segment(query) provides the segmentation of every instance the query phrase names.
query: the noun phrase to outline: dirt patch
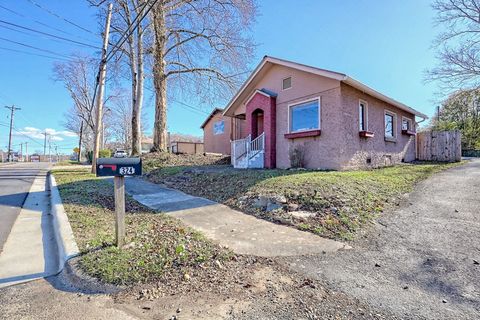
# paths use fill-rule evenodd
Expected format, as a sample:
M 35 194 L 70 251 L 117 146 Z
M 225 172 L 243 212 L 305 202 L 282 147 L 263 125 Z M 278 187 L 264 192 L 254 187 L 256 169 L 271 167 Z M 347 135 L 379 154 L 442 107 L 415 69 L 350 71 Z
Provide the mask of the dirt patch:
M 148 318 L 161 319 L 395 319 L 392 316 L 377 312 L 368 306 L 343 294 L 325 289 L 318 281 L 301 277 L 285 269 L 273 260 L 244 256 L 239 256 L 215 269 L 192 270 L 191 277 L 187 280 L 181 276 L 166 278 L 154 284 L 133 287 L 114 296 L 115 302 L 123 309 L 131 313 Z

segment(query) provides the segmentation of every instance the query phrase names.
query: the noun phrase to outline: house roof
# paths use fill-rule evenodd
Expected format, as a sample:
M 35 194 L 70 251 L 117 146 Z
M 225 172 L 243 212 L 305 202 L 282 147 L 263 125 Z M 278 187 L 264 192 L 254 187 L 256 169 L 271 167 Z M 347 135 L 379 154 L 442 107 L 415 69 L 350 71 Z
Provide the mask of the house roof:
M 261 74 L 265 67 L 272 65 L 279 65 L 314 74 L 339 81 L 349 85 L 369 95 L 386 102 L 400 109 L 411 113 L 426 120 L 428 116 L 404 104 L 377 91 L 345 74 L 302 64 L 286 60 L 268 56 L 264 56 L 262 60 L 254 70 L 247 80 L 243 84 L 240 89 L 230 101 L 223 112 L 223 115 L 232 116 L 233 112 L 232 108 L 245 90 L 257 75 Z
M 225 109 L 218 108 L 214 108 L 211 113 L 210 113 L 206 119 L 202 124 L 200 128 L 203 129 L 205 126 L 210 120 L 217 112 L 223 112 L 224 110 Z

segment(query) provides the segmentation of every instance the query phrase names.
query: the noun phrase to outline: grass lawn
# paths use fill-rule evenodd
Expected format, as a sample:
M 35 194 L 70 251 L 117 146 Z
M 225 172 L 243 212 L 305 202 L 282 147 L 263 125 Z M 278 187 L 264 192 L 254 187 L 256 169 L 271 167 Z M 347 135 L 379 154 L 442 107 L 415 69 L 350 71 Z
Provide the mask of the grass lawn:
M 418 163 L 420 164 L 405 164 L 392 167 L 370 170 L 340 172 L 283 170 L 231 170 L 196 172 L 179 170 L 171 175 L 157 175 L 153 171 L 147 178 L 154 182 L 161 182 L 190 194 L 207 198 L 227 205 L 264 219 L 289 225 L 327 237 L 337 239 L 350 240 L 361 227 L 369 223 L 379 213 L 398 201 L 399 196 L 412 191 L 414 184 L 432 174 L 459 164 Z M 271 211 L 266 210 L 265 199 L 278 204 L 279 209 Z
M 113 245 L 114 237 L 114 209 L 113 186 L 107 181 L 98 179 L 83 168 L 73 170 L 53 170 L 64 205 L 78 245 L 82 253 L 80 260 L 80 266 L 87 274 L 96 277 L 105 282 L 120 285 L 130 285 L 155 281 L 172 274 L 188 275 L 191 270 L 197 268 L 205 268 L 220 261 L 227 259 L 231 256 L 230 252 L 209 241 L 202 235 L 185 226 L 177 220 L 162 214 L 156 214 L 129 197 L 126 200 L 126 231 L 127 235 L 126 246 L 120 250 Z

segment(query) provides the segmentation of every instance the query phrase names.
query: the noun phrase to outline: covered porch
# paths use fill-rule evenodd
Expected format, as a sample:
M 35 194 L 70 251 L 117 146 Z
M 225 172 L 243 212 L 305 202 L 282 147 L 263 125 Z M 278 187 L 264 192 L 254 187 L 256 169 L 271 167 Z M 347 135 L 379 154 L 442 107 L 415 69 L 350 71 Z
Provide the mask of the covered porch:
M 234 168 L 275 168 L 275 144 L 276 134 L 275 130 L 276 114 L 276 94 L 265 89 L 255 90 L 250 97 L 245 103 L 245 113 L 236 115 L 236 117 L 245 119 L 246 123 L 246 137 L 231 141 L 231 162 Z M 238 136 L 236 132 L 233 136 Z

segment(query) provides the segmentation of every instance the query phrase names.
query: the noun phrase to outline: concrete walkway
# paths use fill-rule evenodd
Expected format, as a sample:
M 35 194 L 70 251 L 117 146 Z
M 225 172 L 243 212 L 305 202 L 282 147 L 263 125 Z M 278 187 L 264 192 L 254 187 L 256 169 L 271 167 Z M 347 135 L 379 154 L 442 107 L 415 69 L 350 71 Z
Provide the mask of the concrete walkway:
M 35 179 L 31 187 L 27 197 L 19 214 L 3 247 L 3 251 L 0 255 L 0 288 L 23 282 L 41 278 L 55 274 L 58 268 L 56 243 L 52 227 L 51 218 L 49 214 L 49 195 L 46 189 L 46 170 L 42 170 Z
M 293 256 L 338 251 L 336 250 L 350 248 L 342 243 L 327 239 L 289 227 L 279 225 L 248 215 L 212 201 L 202 198 L 191 196 L 179 191 L 171 189 L 136 178 L 126 178 L 126 190 L 136 200 L 150 208 L 164 212 L 181 220 L 191 227 L 202 232 L 208 237 L 240 254 L 248 254 L 267 257 L 280 256 Z

